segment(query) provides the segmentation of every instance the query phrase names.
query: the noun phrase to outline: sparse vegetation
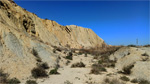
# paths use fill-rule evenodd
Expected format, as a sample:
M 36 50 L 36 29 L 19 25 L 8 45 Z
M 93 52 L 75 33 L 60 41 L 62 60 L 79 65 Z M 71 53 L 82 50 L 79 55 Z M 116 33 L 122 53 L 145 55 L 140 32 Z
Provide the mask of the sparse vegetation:
M 144 79 L 141 79 L 138 84 L 150 84 L 150 82 Z
M 72 66 L 72 68 L 79 67 L 85 67 L 85 64 L 82 62 L 77 62 L 79 63 L 72 64 L 71 68 Z
M 131 83 L 138 83 L 138 79 L 133 79 L 132 78 Z
M 105 83 L 109 83 L 111 80 L 109 78 L 105 78 L 104 81 Z
M 121 73 L 126 74 L 128 75 L 131 74 L 131 70 L 134 66 L 134 64 L 132 64 L 123 68 L 123 72 Z
M 8 74 L 4 73 L 3 70 L 0 69 L 0 83 L 7 83 L 8 78 Z
M 88 49 L 81 49 L 80 48 L 79 53 L 83 53 L 81 54 L 85 53 L 90 54 L 95 56 L 99 56 L 102 55 L 107 54 L 108 56 L 118 50 L 121 46 L 107 46 L 105 47 L 92 48 Z
M 100 59 L 98 62 L 98 64 L 102 64 L 103 63 Z
M 99 74 L 101 72 L 106 72 L 108 70 L 104 69 L 106 68 L 102 66 L 104 65 L 97 64 L 93 64 L 92 67 L 91 72 L 89 73 L 94 74 Z
M 87 57 L 87 53 L 85 53 L 85 57 Z
M 98 68 L 92 68 L 90 72 L 92 74 L 100 74 L 100 72 Z
M 66 56 L 66 59 L 72 60 L 72 56 Z
M 109 56 L 115 52 L 121 47 L 118 46 L 109 46 L 111 47 L 106 47 L 90 50 L 84 50 L 84 52 L 88 53 L 88 52 L 93 55 L 94 55 L 94 59 L 98 59 L 98 63 L 96 63 L 92 65 L 92 69 L 90 73 L 94 74 L 98 74 L 103 71 L 105 72 L 108 71 L 104 68 L 107 67 L 115 67 L 116 60 L 114 60 L 114 61 L 109 59 Z
M 66 55 L 66 59 L 72 60 L 73 58 L 72 54 L 73 56 L 72 52 L 69 52 L 67 56 Z
M 53 49 L 53 53 L 56 53 L 56 51 L 57 50 Z
M 60 74 L 57 72 L 57 68 L 53 69 L 49 72 L 50 75 L 55 74 Z
M 104 80 L 102 84 L 125 84 L 125 83 L 120 81 L 117 79 L 111 79 L 108 78 L 104 79 Z
M 39 58 L 38 52 L 33 48 L 32 51 L 32 53 L 35 57 Z
M 32 80 L 28 80 L 27 79 L 26 84 L 38 84 L 36 81 Z
M 98 53 L 93 56 L 95 57 L 93 58 L 98 59 L 98 63 L 92 65 L 92 69 L 90 73 L 94 74 L 98 74 L 103 71 L 105 72 L 108 71 L 104 68 L 107 67 L 115 67 L 116 60 L 114 61 L 109 59 L 109 56 L 113 53 L 119 49 L 119 47 L 108 47 L 104 48 L 104 50 L 97 52 L 99 51 L 95 51 Z
M 82 52 L 78 52 L 78 55 L 82 55 L 83 53 Z
M 150 44 L 146 45 L 142 46 L 144 47 L 150 47 Z
M 19 84 L 20 82 L 17 78 L 13 78 L 8 80 L 8 84 Z
M 136 47 L 136 45 L 131 44 L 129 45 L 127 46 L 129 47 Z
M 45 18 L 45 20 L 48 20 L 48 18 Z
M 66 62 L 66 64 L 67 66 L 70 62 L 68 59 Z
M 0 68 L 0 84 L 2 83 L 3 84 L 19 84 L 21 82 L 16 78 L 8 79 L 8 75 L 9 76 L 6 72 L 5 74 Z
M 60 52 L 62 51 L 62 49 L 57 47 L 56 50 Z
M 142 53 L 144 54 L 140 54 L 143 56 L 150 56 L 146 53 Z
M 48 76 L 46 71 L 42 68 L 41 67 L 37 67 L 33 69 L 32 69 L 31 73 L 34 78 L 36 78 L 47 77 Z
M 124 76 L 120 77 L 121 80 L 126 81 L 130 81 L 130 79 L 128 77 Z
M 36 61 L 38 62 L 42 62 L 42 60 L 39 56 L 38 52 L 33 48 L 32 50 L 32 54 L 36 57 Z
M 45 62 L 41 64 L 39 64 L 39 68 L 40 67 L 44 69 L 49 69 L 49 67 L 47 63 Z
M 70 48 L 70 45 L 68 44 L 66 44 L 65 47 Z
M 72 83 L 71 82 L 67 80 L 63 83 L 66 84 L 74 84 Z
M 36 58 L 37 63 L 38 62 L 42 62 L 41 58 Z

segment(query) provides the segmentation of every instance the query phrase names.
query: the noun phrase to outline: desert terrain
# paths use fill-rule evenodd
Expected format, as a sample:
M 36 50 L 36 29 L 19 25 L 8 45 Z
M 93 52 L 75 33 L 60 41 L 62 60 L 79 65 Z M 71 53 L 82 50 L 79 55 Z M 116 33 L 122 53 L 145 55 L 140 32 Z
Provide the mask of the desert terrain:
M 136 45 L 132 45 L 124 46 L 122 45 L 114 46 L 106 44 L 104 40 L 94 33 L 91 29 L 78 26 L 74 25 L 69 25 L 63 26 L 52 20 L 44 19 L 39 18 L 36 14 L 30 12 L 23 8 L 19 6 L 12 0 L 0 0 L 0 84 L 150 84 L 150 45 L 140 46 Z

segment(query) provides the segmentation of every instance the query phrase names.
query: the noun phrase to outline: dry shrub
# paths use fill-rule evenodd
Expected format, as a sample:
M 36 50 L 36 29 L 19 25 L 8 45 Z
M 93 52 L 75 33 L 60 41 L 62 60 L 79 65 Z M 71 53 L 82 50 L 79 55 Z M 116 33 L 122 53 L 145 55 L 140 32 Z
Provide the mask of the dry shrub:
M 146 45 L 142 46 L 144 47 L 150 47 L 150 44 Z
M 150 56 L 146 53 L 142 53 L 144 54 L 140 54 L 143 56 Z
M 121 73 L 128 75 L 132 74 L 131 73 L 131 70 L 134 66 L 134 64 L 130 64 L 132 65 L 129 65 L 123 68 L 123 72 Z
M 33 48 L 32 50 L 32 54 L 37 58 L 39 58 L 38 52 Z
M 84 53 L 91 54 L 95 56 L 97 56 L 105 54 L 109 55 L 113 53 L 118 50 L 121 46 L 108 46 L 104 47 L 100 47 L 96 48 L 98 47 L 87 49 L 80 49 L 80 53 Z
M 106 72 L 107 71 L 103 65 L 99 64 L 94 64 L 93 63 L 92 68 L 90 72 L 92 74 L 100 74 L 100 72 Z
M 3 72 L 4 71 L 0 69 L 0 84 L 19 84 L 20 82 L 17 78 L 13 78 L 11 79 L 7 78 L 10 76 L 8 74 Z
M 150 84 L 150 82 L 144 79 L 140 79 L 139 83 L 137 84 Z
M 7 83 L 10 84 L 20 84 L 20 83 L 19 79 L 15 78 L 11 78 L 13 79 L 9 79 Z
M 85 67 L 85 64 L 82 62 L 77 62 L 79 63 L 72 64 L 71 68 L 72 66 L 72 68 L 79 67 Z
M 124 76 L 120 77 L 121 80 L 126 81 L 130 81 L 130 79 L 128 77 Z
M 138 83 L 138 79 L 133 79 L 132 78 L 131 83 Z
M 66 59 L 73 60 L 73 57 L 72 54 L 73 56 L 72 52 L 69 52 L 67 56 L 66 55 Z
M 108 78 L 104 79 L 104 80 L 102 84 L 125 84 L 125 83 L 120 81 L 117 79 L 111 79 Z
M 0 84 L 3 83 L 1 84 L 6 83 L 7 83 L 8 79 L 8 74 L 4 73 L 3 70 L 0 69 Z
M 36 66 L 43 68 L 44 69 L 49 69 L 49 67 L 47 63 L 45 62 L 43 63 L 42 63 Z
M 32 69 L 31 73 L 34 78 L 36 78 L 47 77 L 48 76 L 46 71 L 42 68 L 41 67 L 37 67 L 33 69 Z
M 36 81 L 32 80 L 28 80 L 27 79 L 26 84 L 38 84 Z

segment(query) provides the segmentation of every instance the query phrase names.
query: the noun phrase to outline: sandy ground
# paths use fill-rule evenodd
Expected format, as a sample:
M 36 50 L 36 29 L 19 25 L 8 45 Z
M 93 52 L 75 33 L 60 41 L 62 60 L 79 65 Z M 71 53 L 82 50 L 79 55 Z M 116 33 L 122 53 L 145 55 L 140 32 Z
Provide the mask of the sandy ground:
M 68 81 L 72 84 L 101 84 L 104 79 L 108 77 L 113 78 L 119 78 L 120 76 L 120 74 L 117 74 L 116 70 L 112 68 L 107 68 L 107 72 L 102 72 L 102 74 L 94 75 L 96 74 L 89 74 L 91 69 L 91 65 L 97 61 L 98 60 L 93 59 L 93 56 L 89 55 L 86 57 L 83 55 L 77 55 L 79 56 L 74 56 L 72 61 L 71 62 L 68 66 L 64 66 L 58 69 L 58 72 L 61 74 L 57 75 L 50 75 L 49 78 L 39 79 L 37 80 L 38 84 L 67 84 L 69 83 L 64 83 Z M 85 65 L 86 63 L 86 67 L 82 68 L 71 68 L 71 66 L 72 64 L 77 62 L 81 62 L 82 61 Z M 132 83 L 127 83 L 126 81 L 126 84 L 130 84 Z

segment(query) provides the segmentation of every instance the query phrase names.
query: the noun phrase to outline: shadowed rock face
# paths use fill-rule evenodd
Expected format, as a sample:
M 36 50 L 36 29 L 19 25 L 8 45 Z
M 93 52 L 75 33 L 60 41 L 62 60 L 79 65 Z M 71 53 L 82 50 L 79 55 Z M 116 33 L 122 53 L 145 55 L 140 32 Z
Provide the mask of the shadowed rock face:
M 43 62 L 47 62 L 48 63 L 50 67 L 55 67 L 57 63 L 57 56 L 59 56 L 52 52 L 53 48 L 52 46 L 58 46 L 60 47 L 69 46 L 72 48 L 83 48 L 96 47 L 94 46 L 100 47 L 105 44 L 103 40 L 96 35 L 91 29 L 83 28 L 75 25 L 65 26 L 60 25 L 54 21 L 50 20 L 44 20 L 39 18 L 34 14 L 27 11 L 19 6 L 11 0 L 0 0 L 0 69 L 2 69 L 9 74 L 10 74 L 10 77 L 16 77 L 20 79 L 26 78 L 30 76 L 31 74 L 31 70 L 36 66 L 37 60 L 36 62 L 36 58 L 32 53 L 32 49 L 35 49 Z

